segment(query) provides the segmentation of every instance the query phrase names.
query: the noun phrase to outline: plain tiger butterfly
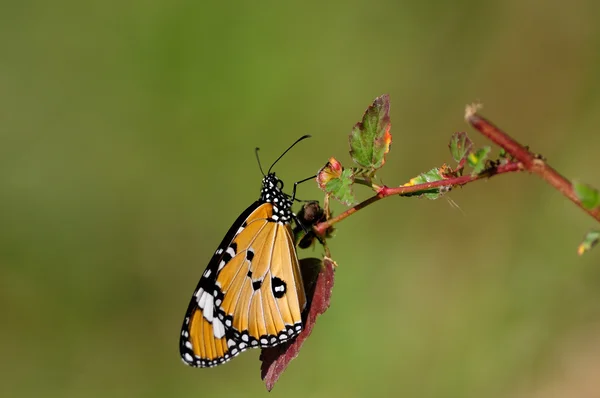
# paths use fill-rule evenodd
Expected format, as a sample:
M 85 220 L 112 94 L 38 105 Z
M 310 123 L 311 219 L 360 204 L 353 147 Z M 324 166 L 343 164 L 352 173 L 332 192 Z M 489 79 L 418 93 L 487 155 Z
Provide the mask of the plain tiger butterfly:
M 283 182 L 270 170 L 296 143 L 310 136 L 306 135 L 300 138 L 278 157 L 263 177 L 260 198 L 246 209 L 232 225 L 209 262 L 191 298 L 183 323 L 180 336 L 180 353 L 184 364 L 196 367 L 213 367 L 226 362 L 249 348 L 267 348 L 286 342 L 298 335 L 303 328 L 301 315 L 306 305 L 306 297 L 290 223 L 295 216 L 291 209 L 295 197 L 296 185 L 291 196 L 283 192 Z

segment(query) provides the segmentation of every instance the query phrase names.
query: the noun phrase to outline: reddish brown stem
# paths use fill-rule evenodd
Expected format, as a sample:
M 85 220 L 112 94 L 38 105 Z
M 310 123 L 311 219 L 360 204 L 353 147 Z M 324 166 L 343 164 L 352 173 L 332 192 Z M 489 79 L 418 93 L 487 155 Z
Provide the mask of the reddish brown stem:
M 313 228 L 316 234 L 323 236 L 328 228 L 361 209 L 379 200 L 392 195 L 407 196 L 442 187 L 452 187 L 461 186 L 474 181 L 491 177 L 495 175 L 504 174 L 523 170 L 522 164 L 518 162 L 512 162 L 507 164 L 492 167 L 477 175 L 472 176 L 470 175 L 450 178 L 433 182 L 408 186 L 403 186 L 391 188 L 386 186 L 379 187 L 377 194 L 371 197 L 347 210 L 337 216 L 316 225 Z
M 468 106 L 466 116 L 466 120 L 475 128 L 492 141 L 506 150 L 506 152 L 523 165 L 524 169 L 536 174 L 546 181 L 583 210 L 598 221 L 600 221 L 600 208 L 590 209 L 585 208 L 575 193 L 571 182 L 546 163 L 544 159 L 532 153 L 526 148 L 490 122 L 477 114 L 474 108 Z
M 500 174 L 525 170 L 536 174 L 546 181 L 583 210 L 600 222 L 600 208 L 586 209 L 576 195 L 571 182 L 546 163 L 543 158 L 532 153 L 525 147 L 487 120 L 476 113 L 477 106 L 468 106 L 465 117 L 466 121 L 497 145 L 502 147 L 514 160 L 506 164 L 493 167 L 475 176 L 463 176 L 441 180 L 429 183 L 391 188 L 384 186 L 379 188 L 376 195 L 358 204 L 335 217 L 318 224 L 313 227 L 317 234 L 323 236 L 328 228 L 359 210 L 385 197 L 394 195 L 407 196 L 436 188 L 461 186 L 478 180 Z

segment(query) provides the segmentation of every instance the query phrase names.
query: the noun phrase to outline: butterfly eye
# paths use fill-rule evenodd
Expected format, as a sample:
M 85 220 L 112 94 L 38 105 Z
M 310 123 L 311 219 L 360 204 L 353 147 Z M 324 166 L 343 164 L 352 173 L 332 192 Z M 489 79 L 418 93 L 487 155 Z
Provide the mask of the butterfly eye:
M 277 183 L 277 187 L 281 190 L 283 189 L 284 185 L 283 181 L 282 180 L 278 180 Z

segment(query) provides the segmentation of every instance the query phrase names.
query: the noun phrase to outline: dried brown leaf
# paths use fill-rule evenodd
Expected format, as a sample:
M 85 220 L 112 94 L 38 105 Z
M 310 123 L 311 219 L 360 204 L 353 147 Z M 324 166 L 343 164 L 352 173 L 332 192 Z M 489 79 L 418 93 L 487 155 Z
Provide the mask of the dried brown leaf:
M 268 391 L 271 391 L 277 381 L 292 360 L 297 357 L 304 342 L 310 335 L 318 316 L 324 313 L 329 308 L 334 279 L 335 262 L 327 257 L 323 260 L 312 258 L 299 260 L 302 271 L 308 302 L 307 307 L 303 315 L 304 328 L 296 338 L 288 343 L 269 348 L 262 349 L 260 358 L 262 362 L 261 369 L 261 377 L 265 382 Z

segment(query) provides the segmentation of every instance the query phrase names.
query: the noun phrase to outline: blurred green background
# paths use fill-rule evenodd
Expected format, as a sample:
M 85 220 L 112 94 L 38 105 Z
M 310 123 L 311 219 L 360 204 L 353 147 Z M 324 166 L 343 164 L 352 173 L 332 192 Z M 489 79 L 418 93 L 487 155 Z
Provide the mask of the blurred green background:
M 314 135 L 278 163 L 276 171 L 288 184 L 313 174 L 333 155 L 349 166 L 347 135 L 376 95 L 391 94 L 393 146 L 380 176 L 387 185 L 396 185 L 451 158 L 446 145 L 452 132 L 466 130 L 479 146 L 488 143 L 463 122 L 464 105 L 478 99 L 484 103 L 483 114 L 544 157 L 563 174 L 599 186 L 600 142 L 600 4 L 594 1 L 413 2 L 405 1 L 270 2 L 118 1 L 91 2 L 26 0 L 0 2 L 0 395 L 4 397 L 138 397 L 263 396 L 267 393 L 259 377 L 258 349 L 245 354 L 224 366 L 209 370 L 187 368 L 179 360 L 178 335 L 187 303 L 210 256 L 237 215 L 258 196 L 261 176 L 252 151 L 258 145 L 265 165 L 302 134 Z M 330 247 L 339 265 L 331 307 L 271 394 L 275 397 L 386 396 L 433 397 L 600 397 L 600 251 L 577 258 L 576 246 L 594 221 L 539 179 L 525 174 L 513 174 L 470 185 L 447 196 L 460 206 L 459 211 L 446 200 L 388 198 L 342 222 Z M 302 185 L 299 197 L 323 198 L 315 184 Z M 320 256 L 320 250 L 306 250 L 300 256 Z M 358 196 L 365 199 L 370 192 L 357 186 Z

